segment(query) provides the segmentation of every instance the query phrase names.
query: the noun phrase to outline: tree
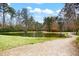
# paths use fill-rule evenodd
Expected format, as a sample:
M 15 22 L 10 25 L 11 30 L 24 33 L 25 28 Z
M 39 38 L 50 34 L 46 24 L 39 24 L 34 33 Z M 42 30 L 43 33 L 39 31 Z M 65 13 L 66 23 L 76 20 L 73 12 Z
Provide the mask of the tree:
M 35 23 L 35 29 L 37 32 L 42 30 L 42 23 L 36 22 Z
M 77 14 L 76 26 L 77 30 L 76 28 L 76 35 L 78 31 L 79 33 L 79 14 Z
M 59 28 L 59 30 L 60 32 L 64 30 L 63 24 L 64 26 L 63 22 L 64 23 L 62 19 L 63 18 L 59 18 L 58 22 Z
M 0 7 L 1 11 L 3 14 L 3 29 L 5 25 L 5 13 L 7 12 L 8 4 L 6 3 L 0 3 Z
M 57 19 L 58 18 L 53 16 L 51 17 L 45 17 L 44 20 L 43 26 L 43 30 L 50 31 L 48 32 L 53 31 L 59 31 L 59 25 Z
M 59 25 L 57 21 L 57 17 L 54 17 L 53 15 L 52 20 L 51 27 L 51 31 L 59 31 Z
M 16 13 L 16 25 L 20 25 L 22 23 L 22 19 L 21 12 L 19 9 Z
M 28 21 L 28 27 L 29 25 L 28 30 L 35 30 L 35 21 L 33 17 L 34 16 L 31 16 Z
M 12 26 L 12 20 L 14 16 L 15 18 L 16 13 L 15 9 L 11 7 L 8 7 L 8 12 L 10 15 L 10 26 Z
M 14 10 L 12 7 L 8 7 L 10 6 L 6 3 L 0 3 L 0 10 L 3 14 L 3 29 L 4 29 L 6 24 L 5 23 L 5 15 L 6 13 L 10 13 L 11 14 L 11 18 L 12 16 L 13 18 Z
M 28 25 L 28 10 L 25 8 L 23 8 L 21 12 L 21 15 L 24 20 L 23 19 L 23 23 L 25 28 L 24 30 L 26 34 L 27 33 Z
M 77 13 L 76 12 L 77 12 L 77 10 L 79 10 L 79 4 L 78 3 L 76 4 L 76 3 L 66 3 L 63 9 L 61 10 L 60 14 L 62 13 L 64 17 L 64 19 L 63 18 L 65 24 L 64 25 L 66 25 L 66 28 L 71 31 L 75 31 L 77 28 L 76 29 Z M 63 13 L 62 12 L 63 12 Z
M 43 25 L 46 30 L 50 32 L 51 31 L 52 31 L 51 27 L 52 29 L 52 23 L 53 19 L 52 21 L 53 17 L 48 17 L 46 18 L 45 16 Z

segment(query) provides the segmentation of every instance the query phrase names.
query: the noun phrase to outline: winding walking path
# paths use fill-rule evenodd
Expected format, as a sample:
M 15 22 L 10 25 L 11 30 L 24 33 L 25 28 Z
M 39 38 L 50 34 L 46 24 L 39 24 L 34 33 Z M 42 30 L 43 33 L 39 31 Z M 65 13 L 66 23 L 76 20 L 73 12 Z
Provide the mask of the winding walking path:
M 75 46 L 73 42 L 76 38 L 76 36 L 72 35 L 72 37 L 63 39 L 55 40 L 45 42 L 41 43 L 39 43 L 31 45 L 27 45 L 23 46 L 10 49 L 3 52 L 2 55 L 4 55 L 7 56 L 5 55 L 10 56 L 31 56 L 29 55 L 34 56 L 78 56 L 79 54 L 79 49 Z

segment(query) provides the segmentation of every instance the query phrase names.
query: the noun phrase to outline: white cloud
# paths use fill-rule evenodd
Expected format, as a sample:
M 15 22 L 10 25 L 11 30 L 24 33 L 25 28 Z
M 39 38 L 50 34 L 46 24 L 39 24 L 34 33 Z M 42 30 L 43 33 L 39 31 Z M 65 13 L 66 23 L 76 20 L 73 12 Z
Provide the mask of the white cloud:
M 55 10 L 53 14 L 53 15 L 58 16 L 58 15 L 61 10 L 62 9 L 57 9 L 59 10 Z
M 43 23 L 43 16 L 39 15 L 35 15 L 34 18 L 35 20 L 41 23 Z
M 32 7 L 28 6 L 27 9 L 32 10 Z
M 55 12 L 49 9 L 45 9 L 44 11 L 43 9 L 43 13 L 48 14 L 53 14 Z
M 43 11 L 39 8 L 36 8 L 35 7 L 34 12 L 39 14 Z
M 31 7 L 28 7 L 30 13 L 34 13 L 32 14 L 36 21 L 39 21 L 41 24 L 43 21 L 43 17 L 53 16 L 57 16 L 60 11 L 61 10 L 55 10 L 55 11 L 51 9 L 45 8 L 47 9 L 36 8 L 32 9 Z
M 11 3 L 6 3 L 9 5 L 11 5 Z
M 55 12 L 59 13 L 61 10 L 60 9 Z
M 34 8 L 36 9 L 31 9 L 30 12 L 33 13 L 39 14 L 43 13 L 44 14 L 48 14 L 49 15 L 54 13 L 54 11 L 50 9 L 46 9 Z
M 30 10 L 31 13 L 41 14 L 42 12 L 43 11 L 39 8 L 35 8 L 34 10 Z

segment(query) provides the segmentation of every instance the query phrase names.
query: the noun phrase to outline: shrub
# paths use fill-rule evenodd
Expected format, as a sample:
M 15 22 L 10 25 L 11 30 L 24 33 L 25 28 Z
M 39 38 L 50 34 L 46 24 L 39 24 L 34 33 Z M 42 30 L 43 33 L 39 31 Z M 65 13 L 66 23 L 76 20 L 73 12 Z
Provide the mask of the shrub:
M 76 41 L 75 41 L 78 46 L 79 44 L 79 37 L 77 37 Z

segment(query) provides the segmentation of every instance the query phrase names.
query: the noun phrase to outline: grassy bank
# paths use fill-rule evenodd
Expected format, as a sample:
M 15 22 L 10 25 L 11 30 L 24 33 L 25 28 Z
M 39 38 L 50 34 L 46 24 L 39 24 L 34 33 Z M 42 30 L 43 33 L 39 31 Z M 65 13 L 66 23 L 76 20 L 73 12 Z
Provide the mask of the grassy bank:
M 42 31 L 38 32 L 34 31 L 28 31 L 27 34 L 24 34 L 24 32 L 0 32 L 0 35 L 4 35 L 15 36 L 23 36 L 32 37 L 36 36 L 34 37 L 61 37 L 59 36 L 64 37 L 68 35 L 68 32 L 63 32 L 59 33 L 61 32 L 50 32 Z M 60 34 L 62 33 L 63 33 L 64 34 Z
M 65 38 L 65 35 L 67 35 L 67 33 L 64 33 L 61 37 L 60 34 L 57 32 L 53 32 L 55 33 L 51 32 L 50 33 L 48 32 L 44 32 L 44 35 L 46 36 L 40 37 L 42 36 L 32 37 L 32 36 L 34 32 L 28 32 L 27 36 L 23 36 L 23 32 L 0 32 L 0 51 L 1 51 L 12 48 L 19 46 L 30 44 L 33 44 L 46 41 L 50 40 L 54 40 L 62 38 Z M 36 35 L 40 34 L 41 33 L 36 33 Z
M 30 44 L 34 44 L 40 42 L 48 41 L 49 40 L 54 40 L 58 38 L 56 37 L 26 37 L 16 36 L 12 36 L 0 35 L 0 51 L 7 49 L 8 49 L 19 46 Z

